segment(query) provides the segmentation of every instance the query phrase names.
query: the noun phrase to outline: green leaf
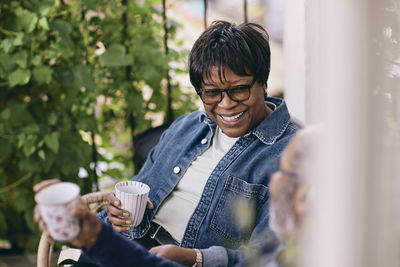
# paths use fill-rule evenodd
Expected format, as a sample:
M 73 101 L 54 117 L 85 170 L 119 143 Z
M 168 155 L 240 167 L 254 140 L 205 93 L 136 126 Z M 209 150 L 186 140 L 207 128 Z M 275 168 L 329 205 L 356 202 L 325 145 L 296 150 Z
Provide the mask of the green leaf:
M 25 210 L 24 213 L 24 218 L 28 225 L 29 229 L 34 230 L 37 228 L 37 224 L 34 220 L 33 222 L 33 211 L 34 209 L 32 205 L 31 207 Z M 26 199 L 29 199 L 32 203 L 33 201 L 33 199 L 29 198 Z
M 0 65 L 4 70 L 7 74 L 8 73 L 15 69 L 16 67 L 15 59 L 9 55 L 5 53 L 0 52 Z
M 23 130 L 25 133 L 30 135 L 35 134 L 40 132 L 40 129 L 38 125 L 34 123 L 30 123 L 32 124 L 27 125 Z
M 55 113 L 51 113 L 48 118 L 49 124 L 51 125 L 55 125 L 57 121 L 57 119 L 58 119 L 56 114 Z
M 36 172 L 40 172 L 42 171 L 42 167 L 38 163 L 37 161 L 32 159 L 33 158 L 21 158 L 18 162 L 18 166 L 20 170 L 20 171 L 25 172 L 32 172 L 30 173 Z
M 133 92 L 129 92 L 127 96 L 126 95 L 128 108 L 131 111 L 138 112 L 143 109 L 143 100 L 142 96 L 138 93 L 134 91 Z
M 25 50 L 23 50 L 14 55 L 14 58 L 17 65 L 23 69 L 25 69 L 27 66 L 28 52 Z
M 40 55 L 34 55 L 31 60 L 32 65 L 36 66 L 40 64 L 41 60 L 41 59 Z
M 28 83 L 30 79 L 31 75 L 31 72 L 28 70 L 19 68 L 13 72 L 9 74 L 8 79 L 10 87 L 14 87 L 16 85 L 24 85 Z
M 45 160 L 46 159 L 45 152 L 43 150 L 39 150 L 38 155 L 42 160 Z
M 50 67 L 46 66 L 40 66 L 33 69 L 33 76 L 34 80 L 40 84 L 48 84 L 50 83 L 52 79 L 52 75 L 53 71 Z
M 8 53 L 11 49 L 13 46 L 13 40 L 9 38 L 8 38 L 4 39 L 4 40 L 0 42 L 0 49 L 1 49 L 6 53 Z
M 53 152 L 58 153 L 59 147 L 59 134 L 57 131 L 45 136 L 44 140 L 47 147 L 53 151 Z
M 24 133 L 20 133 L 17 138 L 18 140 L 17 148 L 21 148 L 24 144 L 26 139 L 26 137 Z
M 28 192 L 21 192 L 21 196 L 16 198 L 14 201 L 15 206 L 18 211 L 21 212 L 25 212 L 29 210 L 33 209 L 34 204 L 29 194 L 25 196 L 25 194 L 23 194 Z M 21 190 L 24 191 L 28 191 L 26 190 Z
M 109 169 L 104 173 L 110 176 L 115 178 L 119 178 L 122 177 L 123 173 L 122 170 L 115 168 L 111 168 L 113 169 Z
M 92 10 L 97 10 L 98 2 L 98 0 L 82 0 L 83 5 L 87 7 L 87 9 Z
M 18 30 L 22 30 L 26 32 L 27 33 L 31 33 L 35 28 L 38 21 L 38 18 L 36 14 L 28 11 L 27 10 L 23 10 L 21 13 L 21 9 L 19 9 L 15 12 L 17 16 L 16 25 L 16 26 Z
M 8 158 L 11 155 L 12 151 L 12 147 L 9 141 L 10 140 L 3 139 L 5 138 L 0 138 L 0 161 L 1 161 Z
M 52 6 L 50 5 L 44 5 L 44 4 L 40 6 L 39 11 L 40 15 L 46 17 L 48 17 L 52 10 Z
M 86 65 L 80 65 L 74 68 L 74 80 L 75 84 L 78 89 L 84 88 L 91 91 L 95 90 L 95 84 L 94 82 L 92 73 L 90 68 Z
M 126 54 L 126 50 L 124 46 L 120 44 L 112 44 L 99 58 L 101 63 L 106 66 L 111 66 L 115 67 L 120 66 L 125 66 L 133 64 L 133 59 L 132 55 L 128 54 Z
M 23 147 L 23 151 L 26 157 L 28 157 L 33 154 L 36 148 L 34 144 L 30 141 L 26 142 L 25 142 Z
M 10 108 L 7 108 L 3 110 L 0 115 L 2 119 L 7 120 L 10 118 L 11 114 L 11 112 Z
M 38 23 L 40 27 L 47 31 L 50 29 L 46 18 L 45 17 L 41 17 L 43 18 L 40 18 Z
M 73 46 L 73 42 L 69 35 L 72 31 L 73 28 L 72 27 L 70 23 L 64 20 L 58 19 L 57 19 L 51 25 L 54 30 L 58 32 L 59 36 L 60 36 L 62 45 L 67 47 L 72 46 Z
M 10 124 L 15 127 L 20 127 L 22 128 L 29 124 L 33 122 L 34 120 L 30 112 L 31 111 L 28 111 L 25 103 L 21 103 L 16 101 L 9 101 L 8 106 L 11 110 L 12 118 L 13 119 L 9 120 Z
M 7 221 L 6 223 L 6 218 L 2 210 L 0 210 L 0 235 L 3 236 L 8 232 Z
M 16 38 L 14 38 L 13 43 L 14 46 L 19 46 L 23 45 L 23 41 L 24 33 L 22 32 L 18 32 Z

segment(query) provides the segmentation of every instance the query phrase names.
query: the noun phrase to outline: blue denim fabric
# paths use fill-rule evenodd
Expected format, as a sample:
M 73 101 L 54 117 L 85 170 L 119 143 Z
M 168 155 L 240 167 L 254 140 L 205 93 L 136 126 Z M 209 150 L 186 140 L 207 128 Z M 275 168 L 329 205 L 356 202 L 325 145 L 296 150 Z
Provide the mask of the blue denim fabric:
M 280 157 L 282 152 L 298 128 L 291 120 L 285 102 L 280 99 L 266 97 L 265 101 L 275 103 L 276 109 L 254 129 L 239 139 L 219 162 L 211 174 L 205 186 L 200 201 L 188 223 L 181 245 L 182 247 L 202 249 L 204 260 L 204 266 L 231 266 L 237 263 L 240 258 L 238 250 L 241 245 L 257 241 L 257 236 L 268 226 L 269 214 L 268 187 L 271 175 L 276 169 L 276 164 L 268 164 Z M 161 204 L 173 190 L 193 160 L 210 146 L 210 142 L 217 125 L 202 111 L 197 111 L 180 117 L 163 133 L 159 142 L 151 151 L 139 174 L 131 179 L 143 182 L 149 185 L 151 189 L 149 195 L 155 207 L 152 211 L 147 209 L 140 225 L 123 234 L 131 239 L 139 238 L 145 235 L 150 226 L 150 222 L 153 218 Z M 255 205 L 256 216 L 254 224 L 245 229 L 238 225 L 232 204 L 237 200 Z M 106 212 L 99 216 L 104 219 L 108 216 Z

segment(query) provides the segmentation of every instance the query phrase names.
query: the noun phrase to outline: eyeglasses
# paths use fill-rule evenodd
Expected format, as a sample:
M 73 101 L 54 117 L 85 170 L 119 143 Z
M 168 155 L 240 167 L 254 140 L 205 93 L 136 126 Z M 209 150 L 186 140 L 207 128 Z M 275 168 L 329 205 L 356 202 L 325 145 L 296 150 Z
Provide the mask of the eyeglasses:
M 204 90 L 200 89 L 198 93 L 201 99 L 205 104 L 210 105 L 217 104 L 222 101 L 223 96 L 223 92 L 225 92 L 231 100 L 238 102 L 241 102 L 246 100 L 249 99 L 250 95 L 250 90 L 253 86 L 256 81 L 256 78 L 254 78 L 250 85 L 241 85 L 229 88 L 223 89 L 208 89 Z
M 275 173 L 279 172 L 283 174 L 284 175 L 288 176 L 295 179 L 302 179 L 303 177 L 301 174 L 295 171 L 291 171 L 286 169 L 282 169 L 280 166 L 280 160 L 279 158 L 276 158 L 269 160 L 269 164 L 271 165 L 273 169 L 276 169 Z

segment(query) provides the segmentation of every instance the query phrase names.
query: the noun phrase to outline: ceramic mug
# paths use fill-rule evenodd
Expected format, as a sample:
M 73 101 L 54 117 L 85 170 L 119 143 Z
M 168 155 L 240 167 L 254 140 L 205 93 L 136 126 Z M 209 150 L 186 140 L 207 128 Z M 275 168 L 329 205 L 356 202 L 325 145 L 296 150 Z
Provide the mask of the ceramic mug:
M 75 202 L 79 201 L 80 195 L 80 189 L 78 185 L 70 182 L 61 182 L 49 186 L 38 192 L 35 196 L 35 201 L 37 202 L 40 214 L 47 227 L 50 234 L 53 239 L 59 241 L 67 241 L 76 237 L 80 231 L 79 220 L 76 218 L 70 215 L 70 207 L 75 204 Z
M 148 195 L 150 190 L 149 186 L 143 183 L 135 181 L 123 181 L 115 184 L 115 194 L 117 198 L 121 201 L 121 208 L 128 211 L 130 215 L 132 222 L 132 226 L 134 227 L 138 226 L 141 222 L 147 205 Z

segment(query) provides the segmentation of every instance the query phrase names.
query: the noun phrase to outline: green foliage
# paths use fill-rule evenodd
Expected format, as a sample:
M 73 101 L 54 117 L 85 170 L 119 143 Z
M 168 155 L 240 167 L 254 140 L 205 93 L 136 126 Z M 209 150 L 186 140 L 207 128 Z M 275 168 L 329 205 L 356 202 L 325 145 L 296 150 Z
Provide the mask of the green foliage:
M 38 240 L 37 226 L 31 218 L 34 204 L 32 186 L 42 180 L 52 178 L 75 182 L 80 185 L 83 193 L 91 191 L 94 173 L 92 167 L 92 141 L 90 133 L 96 133 L 96 146 L 105 149 L 111 156 L 98 155 L 101 161 L 119 163 L 120 168 L 109 168 L 105 174 L 116 178 L 125 179 L 131 176 L 133 167 L 129 145 L 131 134 L 146 130 L 153 123 L 147 112 L 166 114 L 167 107 L 165 81 L 170 61 L 182 61 L 182 54 L 172 50 L 169 55 L 165 55 L 163 45 L 163 31 L 161 15 L 153 6 L 154 1 L 142 1 L 128 0 L 125 6 L 121 0 L 106 1 L 86 0 L 5 0 L 0 2 L 0 239 L 15 239 L 17 233 L 26 233 L 29 238 L 13 240 L 20 245 L 33 244 Z M 173 103 L 177 108 L 175 117 L 194 108 L 188 101 L 193 95 L 181 93 L 178 86 L 174 84 Z M 85 169 L 89 177 L 82 179 L 78 177 L 79 169 Z M 177 25 L 170 23 L 170 30 L 173 34 Z M 31 233 L 37 233 L 31 239 Z

